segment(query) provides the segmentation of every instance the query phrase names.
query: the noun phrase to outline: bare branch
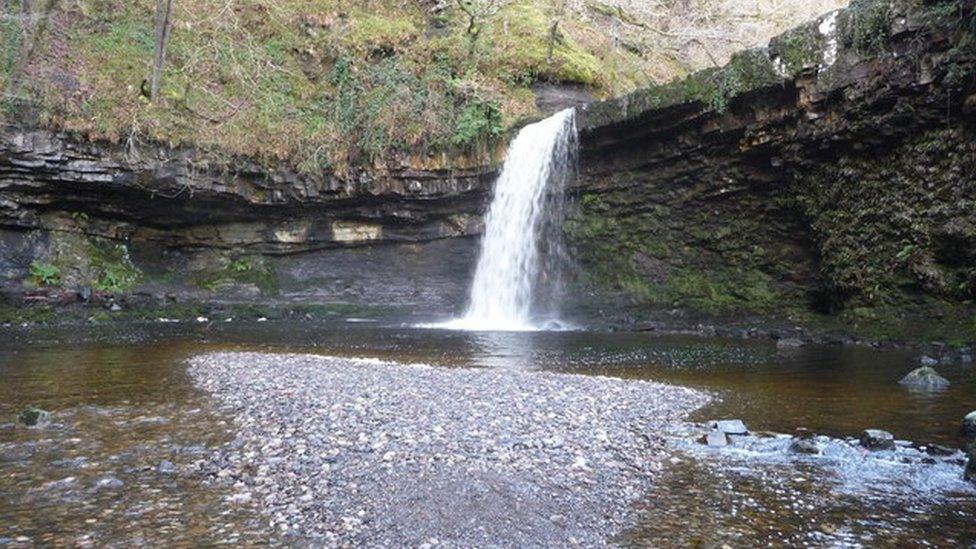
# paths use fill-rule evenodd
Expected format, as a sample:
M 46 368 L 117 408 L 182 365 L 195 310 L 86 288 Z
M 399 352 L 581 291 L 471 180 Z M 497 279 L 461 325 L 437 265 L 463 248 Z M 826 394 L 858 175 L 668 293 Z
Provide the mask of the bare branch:
M 165 59 L 165 52 L 172 27 L 172 8 L 173 0 L 157 0 L 156 5 L 155 32 L 155 45 L 151 84 L 150 99 L 155 101 L 158 97 L 161 80 Z

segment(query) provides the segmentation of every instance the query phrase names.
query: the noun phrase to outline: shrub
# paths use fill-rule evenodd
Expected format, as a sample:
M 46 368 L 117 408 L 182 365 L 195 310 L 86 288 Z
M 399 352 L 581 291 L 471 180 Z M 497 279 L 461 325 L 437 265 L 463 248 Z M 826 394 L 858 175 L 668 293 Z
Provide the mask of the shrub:
M 454 139 L 454 144 L 459 146 L 468 147 L 484 143 L 500 135 L 504 130 L 501 114 L 498 104 L 492 100 L 488 102 L 477 102 L 464 106 L 458 117 Z

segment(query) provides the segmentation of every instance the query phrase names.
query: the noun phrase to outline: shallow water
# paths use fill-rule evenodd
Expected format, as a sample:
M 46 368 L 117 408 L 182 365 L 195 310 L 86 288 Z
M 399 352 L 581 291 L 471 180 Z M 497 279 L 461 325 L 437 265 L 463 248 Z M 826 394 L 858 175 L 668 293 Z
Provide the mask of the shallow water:
M 959 446 L 958 427 L 962 416 L 976 407 L 976 366 L 944 365 L 937 369 L 953 383 L 949 391 L 929 396 L 902 389 L 896 381 L 918 364 L 912 352 L 814 346 L 782 351 L 770 342 L 643 334 L 569 332 L 477 333 L 417 329 L 366 322 L 304 323 L 211 323 L 3 329 L 0 338 L 0 543 L 83 542 L 127 544 L 168 540 L 258 542 L 267 538 L 262 517 L 250 505 L 227 504 L 228 494 L 192 475 L 196 454 L 233 438 L 225 415 L 189 384 L 184 359 L 202 351 L 234 349 L 288 351 L 383 358 L 448 366 L 561 371 L 672 382 L 712 391 L 721 398 L 691 419 L 700 421 L 718 417 L 741 417 L 752 430 L 791 432 L 799 426 L 840 438 L 869 427 L 887 429 L 899 438 Z M 672 465 L 640 508 L 640 526 L 620 541 L 630 544 L 713 543 L 901 544 L 926 539 L 939 546 L 976 543 L 967 519 L 976 511 L 976 495 L 954 486 L 922 496 L 842 490 L 841 481 L 884 482 L 826 461 L 702 451 L 677 445 Z M 54 426 L 30 430 L 15 424 L 17 412 L 30 403 L 55 412 Z M 123 488 L 106 488 L 98 482 L 110 477 L 123 481 Z M 180 474 L 161 472 L 161 461 L 173 461 Z

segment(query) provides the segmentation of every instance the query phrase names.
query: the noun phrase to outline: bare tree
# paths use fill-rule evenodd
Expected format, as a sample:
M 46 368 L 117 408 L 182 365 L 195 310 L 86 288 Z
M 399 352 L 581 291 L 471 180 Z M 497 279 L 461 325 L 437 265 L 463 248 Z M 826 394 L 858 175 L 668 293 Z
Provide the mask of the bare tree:
M 550 24 L 548 39 L 548 46 L 547 61 L 550 65 L 553 60 L 556 46 L 559 36 L 559 25 L 567 10 L 568 0 L 558 1 Z
M 509 0 L 455 0 L 456 5 L 464 13 L 467 18 L 468 23 L 465 31 L 468 37 L 470 50 L 473 52 L 475 48 L 481 32 L 486 21 L 508 3 Z
M 155 46 L 151 80 L 150 97 L 151 100 L 156 100 L 158 97 L 162 74 L 165 61 L 165 53 L 169 38 L 172 26 L 172 10 L 173 0 L 156 0 L 156 6 L 155 29 Z

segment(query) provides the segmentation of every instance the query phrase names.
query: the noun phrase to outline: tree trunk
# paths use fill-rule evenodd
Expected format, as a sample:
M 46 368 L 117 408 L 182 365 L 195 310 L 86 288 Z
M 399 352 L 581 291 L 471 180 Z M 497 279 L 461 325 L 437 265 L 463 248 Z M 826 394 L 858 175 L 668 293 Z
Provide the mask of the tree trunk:
M 165 60 L 165 52 L 169 38 L 172 25 L 172 8 L 173 0 L 156 0 L 156 7 L 155 30 L 155 45 L 150 92 L 150 99 L 155 101 L 158 97 L 161 82 L 161 78 Z
M 557 19 L 552 22 L 549 31 L 547 62 L 550 65 L 553 61 L 554 53 L 558 35 L 558 30 L 559 20 Z

